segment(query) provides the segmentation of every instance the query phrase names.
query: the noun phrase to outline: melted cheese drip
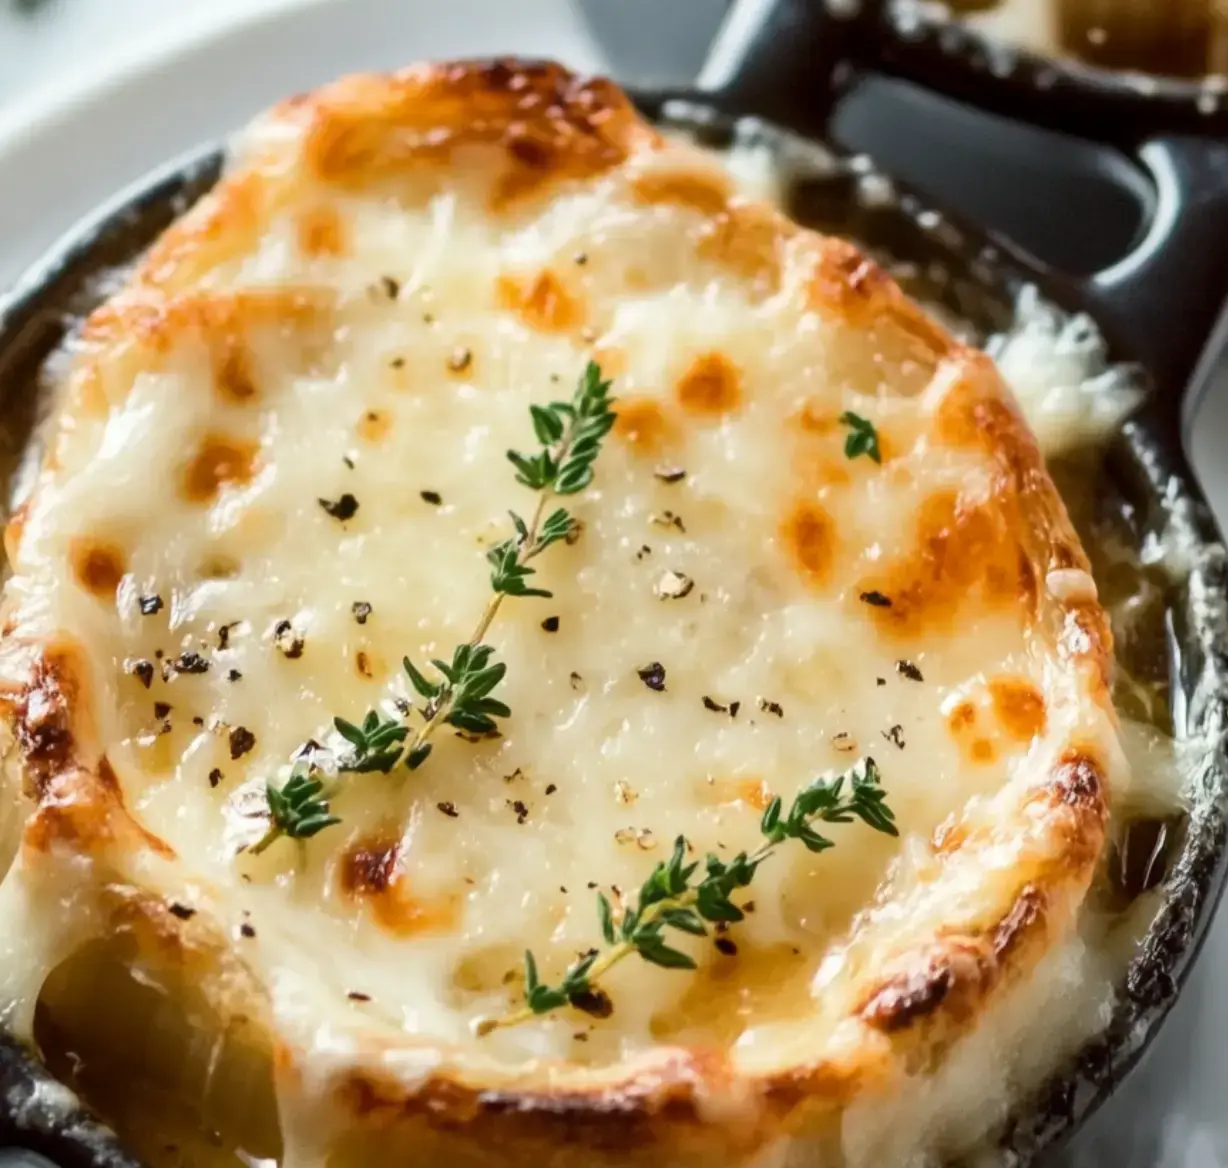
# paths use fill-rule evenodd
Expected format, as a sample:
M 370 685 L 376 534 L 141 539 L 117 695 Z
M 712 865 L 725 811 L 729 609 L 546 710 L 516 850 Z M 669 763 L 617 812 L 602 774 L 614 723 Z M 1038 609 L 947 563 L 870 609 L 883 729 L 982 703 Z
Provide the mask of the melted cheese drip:
M 308 1078 L 281 1087 L 290 1161 L 316 1164 L 332 1130 L 316 1101 L 334 1068 L 374 1061 L 410 1084 L 448 1060 L 498 1071 L 548 1055 L 604 1067 L 673 1042 L 727 1042 L 744 1066 L 774 1062 L 831 974 L 829 955 L 890 872 L 924 863 L 925 842 L 949 813 L 1047 765 L 1077 714 L 1060 706 L 1036 740 L 1014 740 L 995 721 L 987 680 L 1003 675 L 1054 693 L 1047 660 L 1030 652 L 1010 614 L 973 613 L 955 638 L 931 638 L 911 658 L 925 682 L 912 681 L 839 588 L 817 597 L 791 563 L 782 517 L 797 489 L 798 444 L 780 425 L 804 407 L 824 373 L 806 362 L 824 322 L 809 315 L 797 335 L 777 329 L 785 304 L 733 283 L 708 281 L 610 300 L 626 269 L 649 270 L 678 243 L 671 217 L 630 217 L 589 189 L 555 202 L 546 215 L 504 235 L 466 199 L 463 169 L 455 188 L 409 216 L 372 197 L 343 201 L 344 256 L 304 258 L 293 218 L 275 220 L 252 253 L 213 275 L 217 288 L 330 285 L 343 297 L 322 334 L 262 331 L 252 353 L 260 397 L 255 406 L 219 404 L 203 352 L 182 346 L 159 373 L 143 373 L 104 422 L 82 422 L 60 448 L 71 473 L 41 483 L 10 598 L 40 628 L 67 630 L 90 647 L 99 734 L 136 818 L 175 850 L 174 863 L 142 851 L 109 877 L 200 913 L 230 939 L 237 974 L 220 1008 L 268 1010 L 273 1030 L 303 1055 Z M 481 550 L 508 535 L 507 508 L 531 512 L 534 499 L 514 483 L 503 452 L 532 445 L 526 404 L 568 394 L 585 360 L 569 338 L 533 331 L 494 299 L 501 277 L 551 268 L 584 297 L 623 401 L 666 402 L 695 363 L 717 351 L 738 373 L 738 418 L 687 423 L 681 484 L 652 475 L 655 458 L 611 438 L 592 490 L 575 500 L 583 538 L 537 561 L 553 599 L 508 601 L 490 638 L 510 668 L 503 692 L 514 712 L 500 740 L 475 744 L 445 735 L 420 773 L 350 777 L 333 806 L 345 822 L 302 848 L 282 841 L 259 859 L 235 851 L 263 833 L 261 790 L 308 738 L 344 752 L 331 721 L 412 699 L 399 660 L 444 656 L 468 634 L 490 591 Z M 786 849 L 759 872 L 735 967 L 708 942 L 682 940 L 701 968 L 687 977 L 626 961 L 608 978 L 616 1015 L 596 1026 L 559 1016 L 479 1041 L 473 1023 L 516 1002 L 522 950 L 534 948 L 549 979 L 597 939 L 593 889 L 633 892 L 681 830 L 701 853 L 754 847 L 762 804 L 868 752 L 878 758 L 903 834 L 898 844 L 859 826 L 831 829 L 838 847 L 818 857 Z M 841 580 L 902 555 L 918 490 L 975 486 L 986 470 L 972 455 L 924 447 L 880 473 L 865 459 L 846 465 L 861 489 L 839 500 Z M 72 910 L 48 921 L 19 877 L 4 883 L 5 995 L 26 1027 L 44 973 L 104 922 L 85 892 L 96 878 L 82 859 L 55 874 Z M 1033 371 L 1040 418 L 1102 420 L 1078 381 L 1034 360 L 1043 345 L 1025 324 L 1019 348 L 1001 355 L 1018 388 Z M 84 534 L 124 549 L 125 574 L 112 607 L 57 570 Z M 1103 1001 L 1111 978 L 1087 976 L 1081 950 L 1048 959 L 1018 1020 L 1055 986 Z M 396 845 L 391 895 L 346 895 L 346 856 Z M 868 415 L 888 434 L 917 404 L 848 391 L 824 407 Z M 124 663 L 196 651 L 211 662 L 206 673 L 157 676 L 148 690 Z M 886 1164 L 880 1137 L 854 1112 L 845 1139 L 850 1163 Z M 974 766 L 950 716 L 968 704 L 989 755 Z M 208 507 L 181 497 L 196 457 L 222 486 Z M 344 524 L 320 506 L 348 492 L 360 506 Z M 659 598 L 666 571 L 695 582 L 687 597 Z M 649 690 L 636 671 L 665 663 L 665 692 Z M 232 758 L 232 731 L 254 734 L 254 747 Z M 156 594 L 165 608 L 142 616 L 140 597 Z M 287 656 L 283 620 L 303 646 Z M 954 1114 L 936 1085 L 934 1115 Z M 905 1143 L 931 1139 L 919 1118 Z

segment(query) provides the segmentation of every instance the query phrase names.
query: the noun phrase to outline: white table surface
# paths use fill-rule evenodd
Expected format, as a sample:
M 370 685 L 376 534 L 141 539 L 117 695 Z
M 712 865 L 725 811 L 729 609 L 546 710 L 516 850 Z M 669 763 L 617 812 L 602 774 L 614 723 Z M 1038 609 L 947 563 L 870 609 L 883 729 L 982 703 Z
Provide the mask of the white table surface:
M 1228 1168 L 1228 1002 L 1219 987 L 1228 979 L 1228 916 L 1221 914 L 1195 975 L 1142 1070 L 1129 1080 L 1063 1164 L 1068 1168 Z M 0 116 L 38 91 L 104 68 L 110 58 L 138 56 L 144 45 L 179 34 L 192 23 L 296 2 L 292 0 L 46 0 L 29 16 L 18 12 L 19 0 L 0 0 Z M 617 73 L 641 80 L 683 80 L 694 73 L 725 0 L 578 0 Z M 642 35 L 648 21 L 652 25 L 652 37 Z M 0 174 L 0 197 L 3 201 L 4 179 Z

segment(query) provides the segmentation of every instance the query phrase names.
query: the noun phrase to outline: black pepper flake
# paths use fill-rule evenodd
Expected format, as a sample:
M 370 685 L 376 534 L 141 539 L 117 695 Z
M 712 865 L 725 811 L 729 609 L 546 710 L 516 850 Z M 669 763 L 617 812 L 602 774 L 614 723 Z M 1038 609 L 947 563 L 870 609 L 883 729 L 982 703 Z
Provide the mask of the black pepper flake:
M 198 727 L 202 727 L 205 725 L 205 721 L 203 717 L 198 715 L 192 717 L 192 724 Z
M 551 795 L 557 791 L 557 785 L 553 783 L 547 785 L 545 789 L 545 795 Z
M 161 660 L 164 656 L 163 650 L 159 648 L 160 649 L 156 649 L 154 655 L 156 660 Z
M 720 704 L 708 695 L 702 696 L 702 703 L 707 710 L 714 712 L 725 713 L 729 713 L 729 707 Z
M 684 479 L 687 473 L 684 468 L 673 466 L 658 466 L 653 472 L 655 477 L 662 482 L 669 484 L 674 484 Z
M 659 662 L 655 662 L 636 670 L 637 674 L 647 687 L 657 692 L 663 692 L 665 688 L 665 680 L 666 674 L 664 666 Z
M 254 927 L 247 923 L 243 923 L 240 927 L 240 932 L 243 937 L 248 938 L 254 938 L 256 935 L 256 931 Z
M 391 359 L 390 364 L 391 368 L 395 369 L 399 369 L 403 368 L 406 362 L 404 356 L 398 356 Z
M 529 810 L 526 804 L 521 800 L 516 800 L 509 803 L 516 815 L 518 825 L 524 824 L 528 818 Z
M 887 731 L 882 732 L 882 735 L 886 740 L 902 750 L 905 748 L 905 742 L 902 725 L 896 723 Z
M 400 290 L 400 284 L 396 279 L 388 275 L 382 275 L 380 278 L 380 283 L 383 290 L 390 300 L 394 300 L 398 297 Z
M 681 516 L 670 510 L 666 510 L 658 514 L 655 514 L 650 517 L 650 521 L 657 526 L 676 528 L 680 532 L 685 534 L 686 530 Z
M 472 733 L 457 731 L 455 737 L 472 744 L 476 744 L 485 741 L 496 740 L 502 738 L 502 734 L 497 728 L 483 733 Z
M 341 495 L 338 500 L 333 501 L 323 498 L 318 498 L 318 503 L 329 516 L 341 522 L 349 521 L 355 515 L 359 507 L 359 503 L 353 494 L 347 492 Z
M 577 672 L 574 671 L 570 673 L 570 685 L 573 690 L 578 690 L 581 686 L 583 682 L 582 676 Z
M 451 818 L 455 818 L 459 817 L 459 813 L 454 804 L 449 801 L 437 803 L 437 809 L 445 815 Z
M 645 544 L 640 547 L 636 553 L 636 560 L 641 561 L 652 553 L 652 550 L 650 546 Z
M 420 496 L 423 501 L 431 505 L 436 506 L 441 505 L 443 501 L 440 493 L 430 489 L 420 491 Z
M 574 1032 L 572 1037 L 575 1042 L 587 1042 L 589 1037 L 587 1033 L 581 1032 Z
M 283 655 L 290 659 L 297 659 L 303 656 L 305 644 L 304 639 L 294 633 L 293 627 L 290 621 L 284 619 L 277 622 L 273 631 L 274 642 Z
M 549 616 L 541 622 L 541 628 L 545 631 L 551 633 L 557 632 L 560 626 L 560 618 L 557 616 Z
M 763 711 L 774 715 L 783 719 L 783 708 L 778 702 L 761 698 L 758 701 L 759 708 Z
M 598 883 L 593 881 L 588 881 L 586 887 L 590 890 L 594 890 L 599 887 Z
M 232 668 L 227 675 L 227 680 L 231 682 L 235 682 L 241 679 L 242 675 L 240 671 Z
M 236 760 L 252 750 L 256 744 L 256 737 L 251 731 L 241 725 L 230 730 L 228 738 L 231 760 Z
M 371 995 L 357 991 L 350 991 L 346 994 L 349 1000 L 357 1002 L 371 1002 Z
M 209 662 L 197 652 L 189 650 L 184 652 L 172 663 L 172 667 L 175 672 L 187 674 L 204 674 L 209 669 Z
M 876 590 L 871 590 L 860 593 L 860 600 L 865 603 L 874 607 L 880 607 L 887 608 L 892 606 L 892 601 L 884 594 Z
M 126 663 L 126 671 L 137 678 L 147 690 L 151 687 L 154 674 L 154 667 L 152 663 L 144 658 Z
M 448 360 L 448 368 L 453 372 L 464 372 L 471 364 L 473 359 L 471 350 L 467 347 L 457 347 L 451 354 Z
M 172 902 L 169 906 L 170 913 L 177 918 L 185 921 L 190 919 L 196 915 L 196 910 L 176 902 Z
M 905 660 L 900 660 L 896 662 L 896 670 L 902 676 L 910 680 L 917 682 L 923 682 L 924 678 L 921 671 L 916 665 L 909 661 Z
M 570 1004 L 574 1007 L 591 1016 L 604 1019 L 610 1017 L 614 1011 L 614 1006 L 610 997 L 602 990 L 591 987 L 572 994 L 569 999 Z
M 741 708 L 741 701 L 736 701 L 730 702 L 729 711 L 731 717 L 736 718 Z
M 756 906 L 755 901 L 749 900 L 741 906 L 744 913 L 751 914 L 755 912 Z
M 231 622 L 231 623 L 220 626 L 218 630 L 218 650 L 226 650 L 229 646 L 229 639 L 230 631 L 243 622 Z
M 876 677 L 876 685 L 881 688 L 887 684 L 886 679 L 882 677 Z
M 717 950 L 723 955 L 729 957 L 737 956 L 738 950 L 736 943 L 728 937 L 717 937 L 714 943 Z
M 158 595 L 147 595 L 139 597 L 139 606 L 141 614 L 147 616 L 156 614 L 162 610 L 164 606 L 162 598 Z
M 355 620 L 360 625 L 365 625 L 373 610 L 371 605 L 367 602 L 363 601 L 357 601 L 352 604 L 351 610 Z
M 153 708 L 155 718 L 161 721 L 167 718 L 173 708 L 172 704 L 162 701 L 156 701 Z
M 348 455 L 343 455 L 342 458 L 343 463 L 347 468 L 351 470 L 355 469 L 355 463 L 352 457 Z
M 584 252 L 578 252 L 574 258 L 574 262 L 579 266 L 583 266 L 587 264 L 589 256 Z
M 214 768 L 209 771 L 208 779 L 211 788 L 216 788 L 223 780 L 224 776 L 220 768 Z

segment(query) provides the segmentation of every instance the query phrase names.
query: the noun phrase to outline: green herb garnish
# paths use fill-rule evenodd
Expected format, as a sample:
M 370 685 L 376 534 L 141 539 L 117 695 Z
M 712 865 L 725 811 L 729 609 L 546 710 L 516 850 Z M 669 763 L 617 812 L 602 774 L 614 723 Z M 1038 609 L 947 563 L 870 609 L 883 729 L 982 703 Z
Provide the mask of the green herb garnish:
M 510 708 L 492 694 L 506 674 L 506 665 L 493 660 L 494 648 L 482 643 L 505 597 L 551 597 L 551 593 L 528 583 L 536 571 L 528 564 L 554 543 L 574 538 L 580 527 L 564 507 L 545 513 L 550 497 L 577 494 L 590 484 L 602 441 L 615 423 L 609 385 L 596 362 L 589 362 L 570 401 L 530 406 L 533 428 L 542 448 L 532 455 L 508 451 L 518 482 L 540 493 L 530 522 L 510 511 L 514 535 L 487 551 L 492 594 L 470 639 L 454 649 L 451 661 L 433 659 L 434 681 L 404 657 L 403 665 L 413 690 L 424 700 L 417 730 L 372 708 L 359 724 L 335 717 L 334 725 L 353 750 L 337 764 L 340 773 L 390 772 L 401 760 L 412 771 L 427 761 L 433 748 L 430 738 L 441 725 L 451 725 L 464 734 L 486 735 L 497 731 L 496 719 L 510 716 Z M 305 839 L 340 820 L 330 814 L 321 780 L 295 773 L 282 789 L 268 784 L 271 827 L 251 850 L 259 854 L 280 836 Z
M 618 918 L 603 892 L 597 895 L 598 922 L 607 949 L 591 951 L 569 966 L 557 987 L 541 982 L 533 953 L 525 952 L 525 1006 L 502 1017 L 484 1020 L 478 1027 L 479 1035 L 514 1026 L 568 1005 L 597 1016 L 607 1016 L 613 1007 L 608 995 L 596 984 L 614 965 L 633 955 L 662 968 L 686 970 L 697 968 L 690 955 L 667 944 L 666 929 L 697 936 L 708 935 L 707 923 L 726 924 L 742 920 L 745 913 L 731 899 L 733 892 L 751 885 L 759 866 L 786 840 L 795 840 L 816 854 L 834 846 L 834 842 L 814 829 L 815 822 L 839 824 L 860 820 L 877 831 L 893 836 L 898 834 L 874 760 L 868 757 L 833 779 L 820 778 L 797 795 L 786 815 L 781 798 L 773 798 L 759 822 L 764 841 L 753 853 L 742 852 L 726 863 L 713 854 L 706 856 L 703 876 L 696 880 L 699 862 L 685 863 L 689 845 L 684 836 L 677 837 L 670 861 L 658 863 L 641 888 L 635 903 Z
M 338 717 L 334 719 L 335 728 L 355 748 L 352 756 L 341 761 L 339 768 L 342 772 L 368 773 L 376 771 L 387 773 L 397 762 L 402 752 L 401 744 L 408 735 L 408 727 L 395 719 L 382 717 L 377 710 L 369 710 L 361 725 L 356 725 Z
M 864 454 L 877 463 L 882 463 L 878 434 L 874 426 L 870 421 L 851 411 L 846 411 L 839 418 L 840 423 L 850 427 L 850 431 L 845 440 L 844 452 L 847 458 L 852 459 Z
M 510 511 L 515 535 L 488 550 L 492 594 L 469 641 L 455 648 L 451 664 L 438 660 L 430 662 L 441 680 L 431 681 L 406 658 L 403 663 L 414 690 L 427 701 L 421 712 L 423 722 L 405 746 L 405 763 L 412 771 L 423 764 L 431 752 L 430 738 L 441 724 L 449 724 L 464 732 L 486 735 L 497 730 L 495 719 L 509 717 L 510 709 L 491 694 L 506 673 L 506 665 L 492 661 L 493 649 L 482 642 L 506 597 L 551 597 L 551 593 L 528 583 L 536 571 L 528 564 L 554 543 L 570 538 L 579 528 L 565 508 L 545 513 L 550 497 L 576 494 L 590 485 L 601 442 L 615 423 L 609 381 L 602 379 L 600 367 L 590 360 L 570 401 L 530 406 L 533 428 L 542 448 L 532 456 L 510 450 L 506 455 L 516 469 L 516 481 L 541 494 L 530 521 Z
M 270 825 L 264 836 L 248 850 L 259 855 L 281 836 L 304 840 L 333 825 L 341 822 L 339 818 L 330 814 L 328 799 L 324 795 L 324 782 L 299 769 L 295 769 L 285 784 L 279 788 L 270 782 L 266 786 Z

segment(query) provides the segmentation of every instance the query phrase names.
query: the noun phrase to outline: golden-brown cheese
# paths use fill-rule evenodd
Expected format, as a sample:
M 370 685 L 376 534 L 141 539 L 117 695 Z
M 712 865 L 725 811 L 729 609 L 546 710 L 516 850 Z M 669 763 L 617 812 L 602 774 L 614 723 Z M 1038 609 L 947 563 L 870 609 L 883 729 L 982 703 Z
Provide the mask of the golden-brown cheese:
M 220 186 L 172 228 L 83 332 L 45 463 L 13 543 L 0 670 L 29 816 L 18 861 L 0 893 L 11 933 L 62 902 L 0 985 L 27 1026 L 41 977 L 70 949 L 120 926 L 137 936 L 149 965 L 193 966 L 220 1016 L 253 1018 L 275 1047 L 284 1121 L 308 1164 L 338 1141 L 359 1151 L 412 1146 L 419 1163 L 725 1164 L 834 1139 L 844 1109 L 906 1090 L 1069 932 L 1099 855 L 1118 756 L 1106 682 L 1111 639 L 1093 590 L 1055 586 L 1088 566 L 1028 429 L 990 360 L 950 338 L 863 255 L 738 195 L 716 162 L 646 126 L 615 87 L 549 66 L 494 63 L 419 67 L 391 77 L 355 77 L 277 107 L 248 133 Z M 468 635 L 490 589 L 482 550 L 507 535 L 507 507 L 532 508 L 503 454 L 532 444 L 527 405 L 564 396 L 594 352 L 614 374 L 622 408 L 590 490 L 573 500 L 584 534 L 538 561 L 551 600 L 510 600 L 493 629 L 513 715 L 493 742 L 443 738 L 421 772 L 352 776 L 333 803 L 344 824 L 256 857 L 241 850 L 262 834 L 263 788 L 309 739 L 340 753 L 333 720 L 412 697 L 398 661 L 444 655 Z M 877 758 L 903 839 L 840 826 L 831 852 L 783 851 L 759 870 L 734 959 L 695 939 L 695 976 L 624 961 L 608 978 L 615 1013 L 603 1021 L 568 1012 L 479 1039 L 474 1021 L 517 1004 L 522 950 L 533 948 L 549 980 L 597 939 L 593 890 L 633 891 L 679 832 L 701 852 L 754 847 L 762 805 L 861 755 Z M 850 409 L 876 424 L 885 459 L 846 458 L 840 416 Z M 685 596 L 662 600 L 666 572 L 695 582 Z M 636 671 L 663 663 L 665 690 L 648 689 Z M 347 519 L 322 505 L 350 494 L 358 506 Z

